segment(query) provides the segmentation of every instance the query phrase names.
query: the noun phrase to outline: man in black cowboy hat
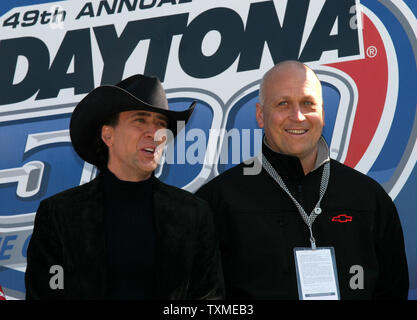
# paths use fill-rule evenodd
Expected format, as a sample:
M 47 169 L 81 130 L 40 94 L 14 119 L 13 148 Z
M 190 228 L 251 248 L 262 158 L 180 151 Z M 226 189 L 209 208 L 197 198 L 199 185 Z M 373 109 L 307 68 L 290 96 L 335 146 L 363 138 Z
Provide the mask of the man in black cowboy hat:
M 195 101 L 186 111 L 178 112 L 169 110 L 165 91 L 157 78 L 135 75 L 113 86 L 103 85 L 90 92 L 76 107 L 71 118 L 70 133 L 73 146 L 82 159 L 97 166 L 100 170 L 98 177 L 89 183 L 67 190 L 41 202 L 36 215 L 33 234 L 27 250 L 27 266 L 25 278 L 27 299 L 213 299 L 222 297 L 223 289 L 218 248 L 213 229 L 212 215 L 206 203 L 186 191 L 164 184 L 154 177 L 153 173 L 157 166 L 166 139 L 155 136 L 170 130 L 175 137 L 177 121 L 187 122 L 195 106 Z M 61 279 L 55 270 L 62 272 Z

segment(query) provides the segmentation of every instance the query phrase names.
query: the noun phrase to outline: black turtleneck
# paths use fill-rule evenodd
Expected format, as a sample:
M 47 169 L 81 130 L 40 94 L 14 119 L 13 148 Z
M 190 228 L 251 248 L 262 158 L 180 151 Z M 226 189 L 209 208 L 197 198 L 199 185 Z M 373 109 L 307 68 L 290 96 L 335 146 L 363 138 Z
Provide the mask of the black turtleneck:
M 144 181 L 136 182 L 120 181 L 113 173 L 106 169 L 101 173 L 103 177 L 103 186 L 105 198 L 106 253 L 107 257 L 108 283 L 108 299 L 148 299 L 152 296 L 153 266 L 155 250 L 155 231 L 153 219 L 153 204 L 152 199 L 153 177 Z
M 305 175 L 302 166 L 301 162 L 297 157 L 276 152 L 266 145 L 264 140 L 262 146 L 262 151 L 267 159 L 282 178 L 287 187 L 291 193 L 308 214 L 313 210 L 319 198 L 320 183 L 321 179 L 316 177 L 321 177 L 323 169 L 321 166 L 318 170 L 314 170 Z
M 263 142 L 262 145 L 262 151 L 265 156 L 277 172 L 284 180 L 289 179 L 296 181 L 300 180 L 304 177 L 304 173 L 301 162 L 297 157 L 276 152 L 273 150 Z

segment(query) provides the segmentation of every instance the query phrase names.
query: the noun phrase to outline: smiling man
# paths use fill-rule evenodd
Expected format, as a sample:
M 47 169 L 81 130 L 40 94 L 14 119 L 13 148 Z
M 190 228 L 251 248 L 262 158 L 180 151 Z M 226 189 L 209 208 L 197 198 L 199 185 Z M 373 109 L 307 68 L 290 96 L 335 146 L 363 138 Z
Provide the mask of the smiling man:
M 406 299 L 408 294 L 408 273 L 401 225 L 394 203 L 380 185 L 369 177 L 330 158 L 327 144 L 322 135 L 324 123 L 324 108 L 321 84 L 314 71 L 298 61 L 284 61 L 275 66 L 264 75 L 260 88 L 259 101 L 256 105 L 256 119 L 260 128 L 265 129 L 261 155 L 257 159 L 262 159 L 262 171 L 256 175 L 245 175 L 245 163 L 241 164 L 223 173 L 202 187 L 196 194 L 209 202 L 214 212 L 215 222 L 219 237 L 227 299 Z
M 292 62 L 287 62 L 280 65 L 266 73 L 260 91 L 259 102 L 256 106 L 256 117 L 259 127 L 264 129 L 267 144 L 271 149 L 281 153 L 295 156 L 300 160 L 305 174 L 312 170 L 317 156 L 318 144 L 324 124 L 324 115 L 321 85 L 313 71 Z
M 26 299 L 214 299 L 223 297 L 223 288 L 218 247 L 214 232 L 211 210 L 205 202 L 186 191 L 164 184 L 154 177 L 154 171 L 158 166 L 167 137 L 173 138 L 176 134 L 177 121 L 188 121 L 194 108 L 195 102 L 185 111 L 177 112 L 170 110 L 164 90 L 158 78 L 136 75 L 124 80 L 114 86 L 104 85 L 93 90 L 75 107 L 70 124 L 70 135 L 75 150 L 82 159 L 98 167 L 100 172 L 97 178 L 88 183 L 63 192 L 42 201 L 36 214 L 33 234 L 27 250 Z

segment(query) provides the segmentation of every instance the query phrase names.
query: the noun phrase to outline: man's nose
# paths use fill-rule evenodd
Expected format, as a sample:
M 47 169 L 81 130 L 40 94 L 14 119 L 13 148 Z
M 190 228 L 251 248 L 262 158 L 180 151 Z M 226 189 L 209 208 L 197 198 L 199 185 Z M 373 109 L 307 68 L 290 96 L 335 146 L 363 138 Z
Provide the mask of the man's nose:
M 161 128 L 161 126 L 156 123 L 150 123 L 147 127 L 145 132 L 145 136 L 153 140 L 158 143 L 157 144 L 165 142 L 167 139 L 166 134 L 166 130 L 167 129 Z
M 153 138 L 156 132 L 159 128 L 160 127 L 156 126 L 158 125 L 152 122 L 149 122 L 146 127 L 145 132 L 146 135 Z
M 305 121 L 306 118 L 302 111 L 301 106 L 298 104 L 296 104 L 291 110 L 291 119 L 295 121 L 300 122 Z

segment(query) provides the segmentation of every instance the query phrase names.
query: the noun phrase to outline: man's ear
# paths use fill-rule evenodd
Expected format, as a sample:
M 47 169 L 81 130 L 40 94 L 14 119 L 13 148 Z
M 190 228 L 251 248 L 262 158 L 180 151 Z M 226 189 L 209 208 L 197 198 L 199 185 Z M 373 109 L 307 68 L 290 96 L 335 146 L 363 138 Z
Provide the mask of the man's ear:
M 107 146 L 107 147 L 111 147 L 113 143 L 114 128 L 110 126 L 104 124 L 101 130 L 101 138 L 103 141 Z
M 258 124 L 259 128 L 264 128 L 263 110 L 263 106 L 258 102 L 257 104 L 256 102 L 256 120 Z

